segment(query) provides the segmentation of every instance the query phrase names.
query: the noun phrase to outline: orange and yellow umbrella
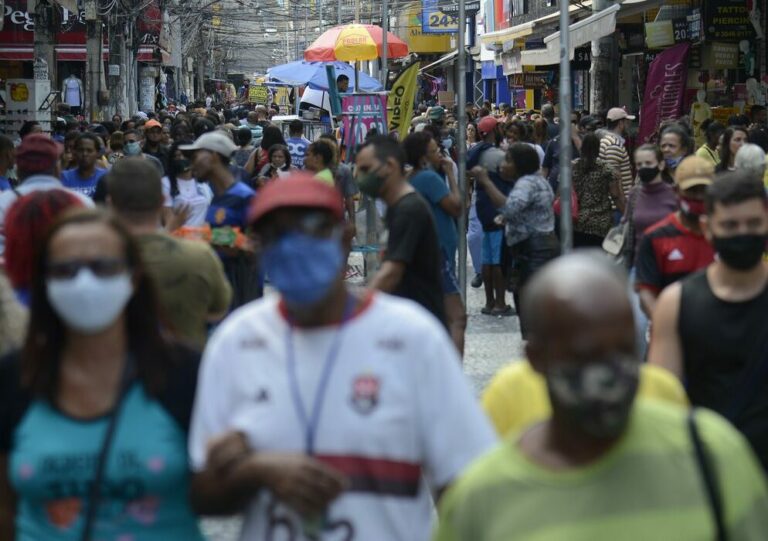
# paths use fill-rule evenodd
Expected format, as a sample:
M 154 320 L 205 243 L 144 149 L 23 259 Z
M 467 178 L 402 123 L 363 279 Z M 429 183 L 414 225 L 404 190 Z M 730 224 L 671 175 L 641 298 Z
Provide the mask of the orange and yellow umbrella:
M 321 35 L 304 53 L 304 59 L 308 61 L 353 61 L 372 60 L 380 57 L 382 52 L 383 34 L 382 28 L 376 25 L 360 24 L 349 24 L 332 28 Z M 389 31 L 387 37 L 387 58 L 400 58 L 408 55 L 408 45 Z

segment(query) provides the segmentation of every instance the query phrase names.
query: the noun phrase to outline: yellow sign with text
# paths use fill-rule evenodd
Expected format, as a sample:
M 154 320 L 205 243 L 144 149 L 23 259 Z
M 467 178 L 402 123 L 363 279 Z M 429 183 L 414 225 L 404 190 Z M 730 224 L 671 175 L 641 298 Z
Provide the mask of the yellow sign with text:
M 388 96 L 389 128 L 389 132 L 397 132 L 400 140 L 404 140 L 408 133 L 413 112 L 416 93 L 417 78 L 419 70 L 419 65 L 417 61 L 401 72 L 391 89 Z
M 422 12 L 421 3 L 413 5 L 402 14 L 399 17 L 398 25 L 401 30 L 397 33 L 408 45 L 409 51 L 415 53 L 445 53 L 451 50 L 451 34 L 428 34 L 423 32 L 422 25 Z

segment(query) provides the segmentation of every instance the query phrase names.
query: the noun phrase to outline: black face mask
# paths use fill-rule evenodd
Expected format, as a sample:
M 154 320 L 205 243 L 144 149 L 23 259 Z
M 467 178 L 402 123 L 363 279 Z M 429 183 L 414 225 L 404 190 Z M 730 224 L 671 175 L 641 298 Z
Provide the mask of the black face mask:
M 657 165 L 657 167 L 647 167 L 639 168 L 637 172 L 640 180 L 642 184 L 647 184 L 651 182 L 659 175 L 659 169 Z
M 762 259 L 766 249 L 766 243 L 768 240 L 768 235 L 752 234 L 745 234 L 728 237 L 713 237 L 712 242 L 714 248 L 722 262 L 735 270 L 746 271 L 751 269 L 758 265 Z
M 177 175 L 183 173 L 191 168 L 191 164 L 190 160 L 186 159 L 181 159 L 177 160 L 173 160 L 172 165 L 174 171 Z

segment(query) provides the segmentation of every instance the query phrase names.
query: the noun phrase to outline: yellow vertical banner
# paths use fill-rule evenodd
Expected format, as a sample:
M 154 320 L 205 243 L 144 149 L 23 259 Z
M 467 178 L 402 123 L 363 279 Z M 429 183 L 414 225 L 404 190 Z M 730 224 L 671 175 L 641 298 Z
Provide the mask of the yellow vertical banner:
M 401 142 L 407 135 L 409 130 L 414 108 L 414 103 L 416 96 L 416 86 L 419 67 L 419 63 L 415 62 L 401 72 L 397 79 L 393 84 L 388 96 L 389 128 L 390 133 L 396 131 Z

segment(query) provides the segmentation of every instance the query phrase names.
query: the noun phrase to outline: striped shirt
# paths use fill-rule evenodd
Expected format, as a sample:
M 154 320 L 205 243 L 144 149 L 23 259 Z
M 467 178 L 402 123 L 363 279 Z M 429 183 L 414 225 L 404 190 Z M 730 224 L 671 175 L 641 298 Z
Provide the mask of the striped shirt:
M 634 180 L 628 154 L 625 145 L 625 140 L 620 136 L 612 132 L 605 132 L 600 142 L 600 149 L 599 158 L 604 161 L 616 171 L 620 175 L 622 188 L 625 198 L 634 184 Z
M 564 471 L 551 471 L 532 462 L 520 449 L 516 441 L 509 439 L 475 462 L 445 496 L 441 504 L 440 523 L 432 541 L 582 541 L 605 540 L 638 541 L 656 540 L 695 541 L 715 538 L 713 518 L 686 424 L 687 409 L 651 401 L 635 403 L 628 431 L 615 446 L 594 463 Z M 722 418 L 708 410 L 698 410 L 696 418 L 700 433 L 717 471 L 729 540 L 764 540 L 768 529 L 768 494 L 762 472 L 746 440 Z

